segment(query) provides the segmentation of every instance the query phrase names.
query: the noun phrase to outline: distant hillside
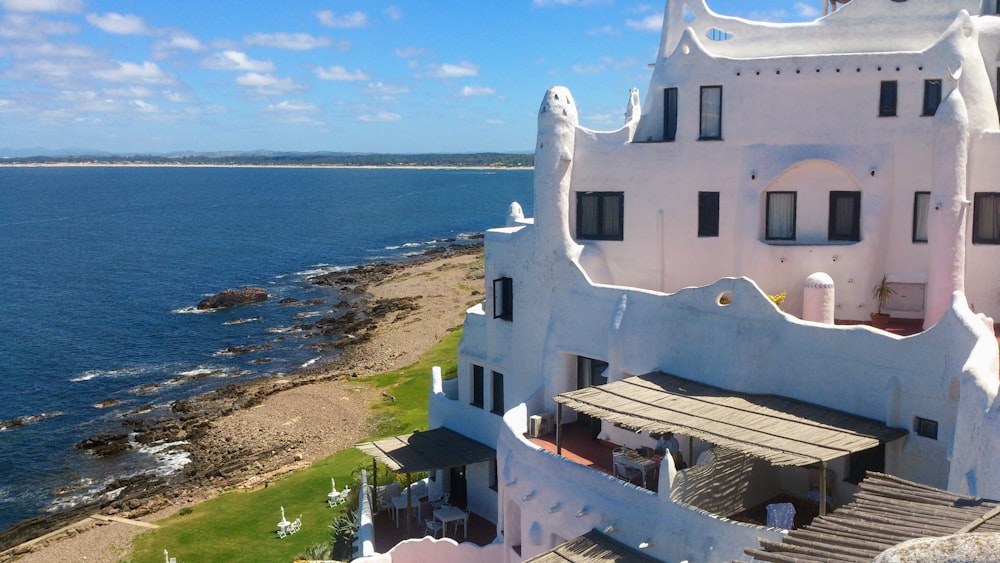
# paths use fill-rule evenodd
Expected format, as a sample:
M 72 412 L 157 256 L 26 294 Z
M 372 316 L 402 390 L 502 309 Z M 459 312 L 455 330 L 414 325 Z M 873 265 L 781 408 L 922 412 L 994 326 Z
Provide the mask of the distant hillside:
M 524 167 L 529 168 L 533 166 L 533 153 L 401 154 L 306 153 L 256 151 L 252 152 L 184 153 L 164 155 L 119 155 L 97 154 L 22 156 L 0 156 L 0 164 L 77 164 L 110 165 L 140 164 L 157 165 L 286 166 L 401 166 L 454 167 Z

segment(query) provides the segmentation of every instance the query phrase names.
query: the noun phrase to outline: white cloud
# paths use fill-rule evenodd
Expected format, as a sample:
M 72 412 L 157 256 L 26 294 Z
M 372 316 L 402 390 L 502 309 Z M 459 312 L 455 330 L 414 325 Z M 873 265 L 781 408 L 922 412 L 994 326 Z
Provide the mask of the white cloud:
M 495 93 L 494 89 L 488 87 L 474 86 L 464 86 L 460 91 L 459 95 L 465 97 L 478 96 L 491 95 Z
M 76 13 L 82 10 L 83 4 L 83 0 L 0 0 L 0 7 L 10 11 L 19 12 L 61 12 Z
M 798 16 L 810 18 L 817 18 L 821 16 L 821 11 L 813 5 L 802 2 L 796 2 L 793 7 L 793 8 Z
M 169 39 L 155 42 L 152 46 L 152 50 L 154 57 L 160 59 L 169 57 L 174 50 L 185 50 L 195 52 L 201 51 L 205 48 L 201 41 L 192 35 L 182 32 L 171 32 Z
M 578 6 L 601 5 L 611 5 L 614 0 L 533 0 L 533 5 L 537 7 L 554 6 Z
M 122 88 L 104 89 L 103 91 L 105 95 L 122 98 L 128 97 L 135 98 L 149 98 L 155 95 L 154 91 L 145 87 L 133 85 L 127 88 Z
M 408 86 L 402 85 L 387 84 L 382 82 L 377 82 L 373 83 L 369 83 L 364 92 L 391 96 L 409 93 L 410 89 Z
M 136 99 L 131 101 L 130 105 L 138 110 L 143 113 L 157 113 L 160 111 L 159 107 L 148 103 L 141 100 Z
M 299 100 L 284 100 L 276 104 L 272 104 L 268 106 L 268 111 L 281 112 L 314 112 L 318 111 L 318 107 L 310 102 Z
M 106 32 L 121 35 L 147 35 L 153 33 L 146 25 L 142 18 L 133 14 L 121 14 L 110 12 L 103 15 L 99 15 L 94 13 L 87 14 L 86 20 L 94 26 Z
M 176 103 L 189 103 L 195 101 L 190 95 L 183 93 L 171 90 L 166 90 L 162 92 L 163 98 L 171 102 Z
M 345 67 L 337 66 L 331 66 L 326 68 L 316 67 L 314 70 L 318 78 L 325 80 L 350 81 L 369 80 L 370 76 L 359 69 L 352 71 L 348 71 Z
M 390 6 L 383 11 L 386 16 L 393 21 L 397 21 L 401 20 L 403 16 L 402 11 L 399 7 L 395 6 Z
M 301 51 L 330 46 L 334 43 L 327 37 L 316 37 L 306 33 L 255 33 L 252 35 L 245 37 L 245 42 L 250 45 L 254 45 Z
M 595 74 L 603 72 L 606 70 L 606 66 L 602 64 L 582 65 L 584 64 L 574 64 L 571 68 L 572 72 L 579 74 Z
M 264 74 L 256 72 L 250 72 L 237 77 L 236 83 L 242 87 L 252 90 L 261 95 L 278 95 L 300 90 L 304 87 L 297 84 L 290 78 L 278 78 L 270 74 Z
M 335 28 L 357 28 L 366 26 L 368 22 L 368 17 L 365 13 L 358 11 L 340 15 L 328 10 L 324 10 L 316 13 L 316 17 L 322 25 Z
M 394 54 L 402 58 L 411 58 L 428 56 L 432 54 L 431 52 L 425 49 L 416 47 L 404 47 L 402 48 L 398 48 L 394 50 Z
M 501 125 L 505 124 L 505 121 L 501 119 L 495 118 L 490 118 L 486 120 L 486 123 L 490 125 Z
M 170 84 L 174 82 L 174 78 L 165 73 L 154 63 L 146 61 L 141 64 L 122 62 L 117 63 L 117 68 L 96 71 L 92 74 L 100 79 L 112 82 L 122 82 L 156 84 Z
M 634 20 L 630 19 L 626 21 L 626 25 L 631 28 L 642 31 L 659 32 L 662 30 L 663 22 L 663 14 L 653 14 L 647 16 L 640 20 Z
M 387 122 L 400 121 L 402 117 L 398 114 L 393 112 L 387 112 L 383 111 L 370 114 L 362 114 L 358 116 L 357 120 L 364 122 Z
M 454 78 L 478 76 L 478 71 L 477 66 L 465 61 L 455 64 L 443 64 L 432 68 L 429 76 L 440 78 Z
M 591 29 L 587 31 L 587 36 L 617 36 L 621 34 L 620 31 L 608 25 L 600 27 Z
M 270 61 L 252 60 L 244 52 L 233 50 L 226 50 L 214 54 L 202 61 L 201 66 L 212 70 L 235 71 L 239 71 L 259 73 L 272 72 L 275 68 L 274 64 Z
M 66 22 L 49 20 L 33 15 L 12 13 L 5 16 L 0 22 L 0 38 L 20 40 L 40 40 L 52 35 L 66 35 L 75 33 L 80 30 L 76 25 Z

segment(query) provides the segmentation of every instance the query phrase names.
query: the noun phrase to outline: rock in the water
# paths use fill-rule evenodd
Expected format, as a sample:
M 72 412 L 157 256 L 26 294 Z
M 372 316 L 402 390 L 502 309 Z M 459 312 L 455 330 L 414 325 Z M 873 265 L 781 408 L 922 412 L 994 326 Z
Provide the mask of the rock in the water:
M 128 438 L 126 434 L 116 434 L 100 433 L 75 444 L 76 448 L 90 451 L 98 457 L 105 457 L 119 453 L 129 448 Z
M 268 297 L 265 289 L 257 287 L 249 287 L 241 289 L 228 289 L 220 293 L 202 300 L 196 308 L 200 310 L 231 307 L 266 301 Z

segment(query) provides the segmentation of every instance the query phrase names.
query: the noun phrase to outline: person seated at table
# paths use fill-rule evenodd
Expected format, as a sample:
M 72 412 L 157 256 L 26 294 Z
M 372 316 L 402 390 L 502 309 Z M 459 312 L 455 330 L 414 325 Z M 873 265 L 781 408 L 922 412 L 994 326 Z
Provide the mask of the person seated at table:
M 686 467 L 679 447 L 679 443 L 673 433 L 668 433 L 660 435 L 654 450 L 659 455 L 664 456 L 669 453 L 670 458 L 674 461 L 675 468 L 682 469 Z

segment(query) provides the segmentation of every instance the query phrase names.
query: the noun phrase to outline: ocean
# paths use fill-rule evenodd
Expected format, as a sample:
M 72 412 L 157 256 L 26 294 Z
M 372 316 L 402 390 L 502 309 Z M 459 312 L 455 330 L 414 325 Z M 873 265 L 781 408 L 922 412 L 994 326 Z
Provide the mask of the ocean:
M 339 300 L 336 289 L 310 286 L 307 277 L 375 261 L 396 259 L 467 238 L 504 223 L 510 202 L 517 201 L 531 214 L 533 173 L 529 170 L 431 170 L 395 169 L 107 167 L 0 168 L 0 422 L 30 416 L 39 420 L 0 431 L 0 531 L 22 520 L 85 502 L 117 478 L 151 471 L 166 475 L 186 463 L 184 453 L 169 446 L 137 449 L 101 460 L 73 447 L 78 442 L 101 431 L 120 432 L 123 414 L 177 400 L 233 383 L 321 364 L 326 360 L 288 329 L 323 314 Z M 206 313 L 193 312 L 199 300 L 226 288 L 263 286 L 271 296 L 268 302 Z M 300 300 L 296 307 L 278 304 L 284 297 Z M 256 351 L 233 355 L 232 347 Z

